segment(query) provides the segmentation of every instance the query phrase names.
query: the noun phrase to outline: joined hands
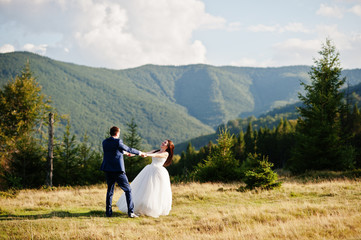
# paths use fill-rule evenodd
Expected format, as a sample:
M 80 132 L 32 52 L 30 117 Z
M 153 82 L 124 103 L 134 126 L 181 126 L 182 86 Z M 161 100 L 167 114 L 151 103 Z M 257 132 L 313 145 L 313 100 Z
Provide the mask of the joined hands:
M 139 156 L 144 157 L 142 158 L 148 157 L 147 153 L 141 152 L 140 152 Z M 124 152 L 125 155 L 131 157 L 135 156 L 136 155 L 128 152 Z

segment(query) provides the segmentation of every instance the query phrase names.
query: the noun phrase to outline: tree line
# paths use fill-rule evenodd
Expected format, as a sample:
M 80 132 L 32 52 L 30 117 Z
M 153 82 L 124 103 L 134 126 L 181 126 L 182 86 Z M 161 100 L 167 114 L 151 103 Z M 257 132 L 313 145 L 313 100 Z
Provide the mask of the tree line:
M 333 170 L 340 171 L 361 168 L 361 115 L 358 106 L 352 104 L 340 89 L 344 86 L 346 79 L 341 77 L 339 54 L 330 40 L 326 40 L 320 52 L 321 58 L 317 60 L 309 73 L 311 80 L 310 84 L 301 83 L 305 89 L 305 95 L 298 94 L 302 104 L 297 108 L 299 116 L 297 120 L 282 119 L 279 124 L 271 129 L 266 126 L 255 130 L 250 121 L 245 132 L 231 133 L 227 127 L 219 127 L 217 143 L 211 142 L 197 150 L 189 143 L 186 151 L 181 154 L 179 161 L 175 161 L 168 169 L 174 180 L 183 181 L 244 181 L 249 186 L 271 188 L 277 186 L 277 175 L 272 171 L 276 168 L 289 169 L 294 175 L 310 170 Z M 47 114 L 54 111 L 57 122 L 61 118 L 51 106 L 50 98 L 41 93 L 41 88 L 34 77 L 28 63 L 20 74 L 6 84 L 0 92 L 0 183 L 2 188 L 38 187 L 45 184 L 46 176 L 47 137 L 46 136 Z M 93 149 L 88 142 L 87 134 L 82 135 L 82 141 L 78 141 L 77 136 L 71 134 L 70 119 L 61 138 L 57 139 L 54 144 L 54 160 L 53 185 L 83 185 L 104 182 L 105 178 L 99 169 L 102 159 L 101 149 Z M 128 146 L 141 149 L 141 139 L 137 132 L 137 125 L 133 119 L 127 124 L 128 130 L 124 135 L 124 141 Z M 133 158 L 126 158 L 127 174 L 131 181 L 151 159 Z M 108 136 L 106 128 L 104 135 Z
M 0 189 L 18 188 L 31 188 L 43 186 L 47 184 L 46 180 L 48 168 L 46 156 L 48 150 L 47 146 L 48 140 L 46 132 L 48 123 L 47 117 L 50 112 L 55 112 L 55 116 L 56 122 L 59 122 L 63 116 L 59 116 L 51 105 L 51 98 L 41 93 L 41 88 L 30 68 L 28 61 L 19 75 L 9 81 L 0 91 Z M 55 139 L 53 149 L 53 175 L 52 182 L 54 186 L 86 185 L 104 182 L 105 178 L 103 174 L 99 169 L 102 161 L 102 150 L 92 148 L 86 133 L 82 136 L 82 141 L 78 140 L 76 135 L 70 133 L 71 125 L 68 117 L 66 126 L 63 132 L 63 136 Z M 129 146 L 140 147 L 140 138 L 137 134 L 137 126 L 133 119 L 128 125 L 129 133 L 126 133 L 124 137 Z M 129 162 L 129 178 L 134 177 L 136 172 L 146 164 L 145 160 L 134 158 L 131 165 Z M 109 135 L 106 131 L 105 136 Z
M 244 179 L 246 173 L 254 162 L 266 161 L 272 164 L 273 169 L 278 168 L 288 169 L 294 174 L 299 174 L 311 170 L 330 170 L 341 171 L 361 168 L 361 114 L 357 104 L 353 105 L 340 89 L 345 85 L 346 78 L 340 78 L 341 74 L 339 55 L 331 41 L 327 39 L 320 52 L 321 58 L 317 60 L 309 73 L 311 80 L 310 84 L 301 83 L 305 89 L 305 95 L 299 94 L 299 98 L 302 103 L 297 109 L 299 116 L 297 120 L 290 120 L 284 119 L 274 128 L 262 127 L 257 130 L 253 130 L 251 121 L 245 133 L 241 130 L 238 134 L 231 134 L 226 126 L 218 131 L 219 135 L 216 145 L 212 142 L 196 151 L 190 142 L 186 150 L 182 152 L 180 160 L 168 169 L 176 180 L 182 181 L 186 180 L 209 181 L 238 181 Z

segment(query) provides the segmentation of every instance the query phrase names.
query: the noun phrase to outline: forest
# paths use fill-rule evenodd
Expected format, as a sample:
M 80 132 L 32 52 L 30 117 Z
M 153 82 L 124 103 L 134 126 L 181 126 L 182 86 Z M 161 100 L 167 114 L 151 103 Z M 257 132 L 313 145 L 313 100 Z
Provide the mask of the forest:
M 357 91 L 350 92 L 342 89 L 347 80 L 341 73 L 339 54 L 331 41 L 327 40 L 320 52 L 320 57 L 310 69 L 309 74 L 310 82 L 300 82 L 304 90 L 297 94 L 301 104 L 293 105 L 295 110 L 288 113 L 276 113 L 272 116 L 232 120 L 218 126 L 215 142 L 213 136 L 203 136 L 203 140 L 208 139 L 208 143 L 196 149 L 189 140 L 185 151 L 175 157 L 172 165 L 167 168 L 174 182 L 194 181 L 205 182 L 224 182 L 245 181 L 248 188 L 271 188 L 279 186 L 276 170 L 282 169 L 293 174 L 300 174 L 314 170 L 342 171 L 353 176 L 359 176 L 361 165 L 361 114 L 357 104 L 359 100 Z M 69 117 L 58 113 L 52 105 L 52 99 L 43 93 L 41 87 L 27 62 L 20 73 L 0 89 L 0 163 L 1 189 L 37 188 L 48 185 L 47 132 L 47 121 L 49 112 L 55 112 L 55 123 L 66 122 L 63 131 L 63 135 L 55 139 L 54 146 L 53 173 L 52 186 L 63 186 L 86 185 L 104 182 L 104 175 L 99 169 L 102 158 L 102 150 L 91 146 L 87 132 L 80 136 L 72 133 Z M 132 118 L 126 124 L 123 134 L 124 142 L 131 147 L 139 148 L 142 143 L 136 119 Z M 127 159 L 126 161 L 127 171 L 130 181 L 151 159 Z M 103 131 L 103 138 L 107 137 L 107 132 Z
M 70 132 L 78 136 L 81 141 L 85 132 L 92 147 L 98 148 L 111 125 L 118 125 L 122 134 L 127 131 L 127 124 L 133 117 L 138 127 L 138 132 L 142 139 L 142 148 L 149 149 L 157 147 L 164 139 L 169 138 L 177 145 L 176 150 L 177 154 L 181 154 L 191 139 L 212 135 L 213 142 L 217 139 L 216 129 L 229 121 L 243 121 L 253 116 L 259 119 L 271 110 L 283 115 L 287 112 L 295 112 L 294 104 L 299 101 L 297 93 L 304 91 L 299 82 L 311 83 L 308 73 L 310 66 L 290 66 L 271 68 L 261 68 L 222 66 L 222 67 L 200 64 L 180 66 L 168 66 L 146 65 L 135 68 L 118 70 L 101 68 L 95 68 L 57 61 L 43 56 L 25 52 L 14 52 L 0 55 L 0 88 L 22 71 L 27 60 L 31 69 L 44 94 L 51 97 L 52 105 L 60 116 L 67 115 L 69 118 L 61 118 L 56 125 L 55 134 L 56 138 L 62 138 L 65 127 L 69 119 L 71 127 Z M 347 80 L 343 89 L 348 86 L 360 94 L 361 85 L 361 69 L 343 69 L 341 73 Z M 278 124 L 281 118 L 272 115 L 276 123 L 270 123 L 271 117 L 265 119 L 270 128 Z M 208 143 L 208 141 L 197 144 L 192 140 L 192 144 L 198 149 Z M 284 118 L 295 119 L 298 117 L 282 116 Z M 244 123 L 242 127 L 246 130 L 248 123 Z M 285 104 L 289 104 L 289 108 L 285 110 Z M 252 123 L 257 124 L 258 119 Z

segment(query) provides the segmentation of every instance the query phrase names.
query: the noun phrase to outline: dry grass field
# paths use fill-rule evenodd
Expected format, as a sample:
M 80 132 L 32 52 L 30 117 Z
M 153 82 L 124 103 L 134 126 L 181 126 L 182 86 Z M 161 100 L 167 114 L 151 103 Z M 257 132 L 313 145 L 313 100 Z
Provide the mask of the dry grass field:
M 6 193 L 2 193 L 0 200 L 0 239 L 180 239 L 308 239 L 361 239 L 361 181 L 351 180 L 340 180 L 311 182 L 305 183 L 284 179 L 284 183 L 280 189 L 269 191 L 250 191 L 242 192 L 236 191 L 241 184 L 203 183 L 172 184 L 173 198 L 173 206 L 170 215 L 158 218 L 142 217 L 135 219 L 130 219 L 114 207 L 115 214 L 110 218 L 106 218 L 104 213 L 106 189 L 106 185 L 98 185 L 89 187 L 69 188 L 58 188 L 54 190 L 21 190 L 13 197 Z M 117 188 L 114 197 L 113 206 L 121 194 L 121 190 Z

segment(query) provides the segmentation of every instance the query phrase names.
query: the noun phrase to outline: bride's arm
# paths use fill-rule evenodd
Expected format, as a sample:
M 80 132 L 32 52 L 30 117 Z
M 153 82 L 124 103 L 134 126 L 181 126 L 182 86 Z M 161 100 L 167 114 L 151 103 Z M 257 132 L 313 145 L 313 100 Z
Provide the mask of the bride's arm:
M 145 153 L 147 154 L 151 154 L 156 152 L 158 150 L 152 150 L 148 152 Z
M 169 153 L 168 155 L 168 152 L 156 152 L 159 150 L 151 150 L 153 151 L 146 152 L 146 155 L 150 157 L 168 157 Z M 125 151 L 124 150 L 124 155 L 126 155 L 130 157 L 134 156 L 136 155 Z
M 168 152 L 155 152 L 151 153 L 152 152 L 148 153 L 147 152 L 147 156 L 154 157 L 168 157 L 169 153 L 168 155 Z

